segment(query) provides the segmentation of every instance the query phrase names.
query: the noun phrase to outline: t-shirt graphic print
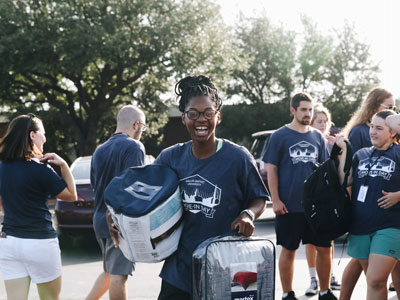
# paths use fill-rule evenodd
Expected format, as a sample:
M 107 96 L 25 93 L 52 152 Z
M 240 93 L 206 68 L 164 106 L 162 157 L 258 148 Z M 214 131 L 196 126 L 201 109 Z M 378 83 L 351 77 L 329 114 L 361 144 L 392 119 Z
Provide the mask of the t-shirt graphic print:
M 292 160 L 293 164 L 296 164 L 300 162 L 307 163 L 309 162 L 316 163 L 318 159 L 318 151 L 317 147 L 308 142 L 303 140 L 304 141 L 299 142 L 295 144 L 289 148 L 289 154 Z
M 358 178 L 362 178 L 368 175 L 371 177 L 375 177 L 379 176 L 386 180 L 390 180 L 391 177 L 396 167 L 396 163 L 389 158 L 385 157 L 374 157 L 372 158 L 367 158 L 360 161 L 358 167 Z
M 220 204 L 221 196 L 221 189 L 204 178 L 199 175 L 194 175 L 189 177 L 188 177 L 181 180 L 181 187 L 183 203 L 185 210 L 190 212 L 194 214 L 202 213 L 208 218 L 214 218 L 215 209 L 214 208 Z
M 370 234 L 378 230 L 386 228 L 400 228 L 400 203 L 397 203 L 389 208 L 384 208 L 380 207 L 377 200 L 383 196 L 383 191 L 390 193 L 396 192 L 400 190 L 400 169 L 398 165 L 400 161 L 400 145 L 393 144 L 387 150 L 380 150 L 373 147 L 360 149 L 354 154 L 353 161 L 352 203 L 353 207 L 353 221 L 349 232 L 356 235 L 363 234 Z M 361 189 L 367 189 L 363 201 L 358 201 Z

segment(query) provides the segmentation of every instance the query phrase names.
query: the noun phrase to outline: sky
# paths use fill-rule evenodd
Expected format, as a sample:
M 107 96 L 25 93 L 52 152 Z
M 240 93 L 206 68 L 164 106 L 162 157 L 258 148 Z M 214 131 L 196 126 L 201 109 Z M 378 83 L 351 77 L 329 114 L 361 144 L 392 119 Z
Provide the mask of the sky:
M 272 22 L 276 24 L 282 24 L 289 29 L 301 32 L 302 26 L 300 20 L 300 15 L 307 15 L 318 24 L 321 31 L 327 33 L 334 28 L 342 28 L 346 20 L 353 23 L 361 41 L 365 42 L 371 46 L 370 50 L 373 61 L 379 64 L 381 71 L 378 75 L 382 86 L 394 94 L 395 98 L 400 98 L 400 0 L 381 0 L 377 1 L 367 0 L 337 0 L 333 1 L 319 0 L 215 0 L 221 7 L 222 16 L 227 24 L 234 25 L 240 12 L 247 16 L 256 16 L 263 10 Z

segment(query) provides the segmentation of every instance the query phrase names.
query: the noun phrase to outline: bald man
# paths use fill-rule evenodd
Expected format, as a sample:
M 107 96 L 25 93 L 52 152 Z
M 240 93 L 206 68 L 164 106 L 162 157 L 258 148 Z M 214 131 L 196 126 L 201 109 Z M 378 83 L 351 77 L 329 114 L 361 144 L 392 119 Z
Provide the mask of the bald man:
M 133 166 L 140 166 L 144 164 L 145 150 L 143 144 L 139 141 L 143 132 L 147 127 L 144 113 L 138 108 L 132 105 L 128 105 L 121 108 L 117 117 L 117 128 L 113 136 L 109 138 L 106 142 L 98 147 L 94 153 L 91 162 L 91 184 L 95 192 L 95 208 L 93 220 L 94 230 L 102 252 L 103 258 L 103 271 L 98 277 L 92 289 L 86 299 L 90 300 L 94 299 L 98 299 L 109 289 L 109 299 L 122 300 L 127 299 L 126 290 L 127 275 L 132 275 L 134 268 L 134 264 L 125 258 L 120 249 L 115 247 L 111 239 L 106 219 L 107 209 L 103 199 L 104 190 L 112 179 L 120 174 L 126 169 Z

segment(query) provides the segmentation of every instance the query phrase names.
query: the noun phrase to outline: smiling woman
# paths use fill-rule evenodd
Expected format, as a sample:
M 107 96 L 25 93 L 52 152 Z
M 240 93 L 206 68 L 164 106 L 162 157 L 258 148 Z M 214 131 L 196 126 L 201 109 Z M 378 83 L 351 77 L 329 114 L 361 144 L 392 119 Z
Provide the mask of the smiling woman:
M 224 139 L 216 138 L 215 129 L 221 121 L 220 109 L 222 105 L 222 101 L 215 86 L 207 76 L 200 75 L 185 77 L 177 83 L 175 90 L 179 100 L 179 108 L 182 114 L 182 122 L 191 136 L 191 141 L 173 146 L 162 151 L 154 163 L 170 167 L 178 174 L 183 204 L 185 210 L 183 216 L 184 227 L 177 251 L 165 261 L 161 275 L 163 280 L 159 300 L 170 299 L 191 299 L 192 282 L 190 281 L 192 272 L 191 261 L 193 252 L 200 243 L 209 238 L 223 234 L 228 234 L 237 228 L 240 235 L 251 236 L 254 230 L 253 221 L 260 216 L 265 207 L 265 201 L 270 197 L 257 170 L 254 159 L 245 148 Z
M 383 110 L 374 115 L 371 121 L 370 135 L 373 146 L 360 149 L 353 155 L 352 180 L 352 193 L 351 197 L 353 212 L 353 220 L 349 232 L 348 254 L 353 258 L 346 269 L 344 276 L 348 277 L 348 272 L 353 272 L 355 261 L 361 265 L 366 275 L 368 284 L 367 299 L 387 299 L 387 291 L 386 286 L 388 277 L 400 257 L 400 171 L 398 167 L 400 160 L 400 147 L 397 143 L 396 133 L 386 123 L 387 118 L 395 113 L 390 110 Z M 344 136 L 338 136 L 335 143 L 341 148 L 343 153 L 339 158 L 338 171 L 342 182 L 344 177 L 343 169 L 347 149 L 344 145 Z M 397 282 L 396 275 L 393 275 L 393 282 Z M 348 289 L 345 296 L 349 296 Z M 351 278 L 352 283 L 355 278 Z

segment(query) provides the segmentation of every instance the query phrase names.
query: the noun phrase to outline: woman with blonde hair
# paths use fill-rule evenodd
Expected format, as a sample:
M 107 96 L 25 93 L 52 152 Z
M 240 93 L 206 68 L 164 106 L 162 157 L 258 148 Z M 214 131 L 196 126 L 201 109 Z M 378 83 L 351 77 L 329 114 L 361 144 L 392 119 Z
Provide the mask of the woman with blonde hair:
M 331 127 L 335 124 L 332 121 L 331 115 L 328 109 L 321 103 L 317 103 L 314 105 L 313 112 L 313 116 L 311 122 L 311 126 L 321 131 L 330 146 L 332 147 L 334 143 L 334 137 L 330 135 L 330 131 Z
M 325 138 L 328 138 L 331 126 L 332 126 L 331 115 L 328 109 L 320 103 L 316 103 L 313 108 L 313 116 L 311 122 L 311 126 L 321 131 Z
M 370 124 L 373 115 L 385 109 L 394 110 L 396 109 L 395 102 L 391 93 L 384 89 L 379 87 L 376 87 L 371 90 L 348 122 L 342 132 L 350 141 L 353 147 L 353 152 L 365 147 L 369 147 L 372 146 L 371 141 L 369 136 Z

